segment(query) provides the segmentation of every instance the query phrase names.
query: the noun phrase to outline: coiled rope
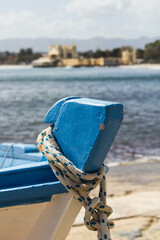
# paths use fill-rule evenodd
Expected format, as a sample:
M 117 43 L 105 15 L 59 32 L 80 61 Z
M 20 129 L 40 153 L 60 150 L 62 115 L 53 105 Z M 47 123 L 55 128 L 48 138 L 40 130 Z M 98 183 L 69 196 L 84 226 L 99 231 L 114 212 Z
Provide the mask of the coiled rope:
M 39 135 L 37 140 L 37 144 L 39 149 L 44 155 L 48 160 L 51 168 L 56 176 L 69 192 L 71 192 L 74 197 L 83 205 L 86 210 L 85 213 L 84 222 L 86 226 L 89 230 L 98 231 L 98 239 L 102 240 L 106 239 L 111 240 L 110 235 L 110 228 L 112 228 L 114 224 L 110 221 L 108 221 L 108 216 L 112 213 L 112 209 L 106 204 L 106 192 L 105 169 L 104 164 L 99 171 L 95 173 L 86 173 L 80 170 L 69 160 L 60 152 L 60 149 L 52 133 L 52 127 L 47 127 L 49 128 L 43 130 Z M 94 189 L 100 183 L 99 197 L 94 197 L 92 200 L 89 195 L 90 191 Z

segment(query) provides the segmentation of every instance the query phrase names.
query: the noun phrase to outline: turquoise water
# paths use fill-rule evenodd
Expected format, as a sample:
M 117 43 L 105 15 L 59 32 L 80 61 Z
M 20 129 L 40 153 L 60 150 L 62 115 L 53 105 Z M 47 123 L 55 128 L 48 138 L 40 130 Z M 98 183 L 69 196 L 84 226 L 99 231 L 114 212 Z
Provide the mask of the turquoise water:
M 38 134 L 45 126 L 43 122 L 44 117 L 50 107 L 58 100 L 64 97 L 71 96 L 77 96 L 93 98 L 103 100 L 121 102 L 124 106 L 124 118 L 122 126 L 107 158 L 112 162 L 124 160 L 136 160 L 145 156 L 149 157 L 160 156 L 160 67 L 131 67 L 101 68 L 97 67 L 93 68 L 45 68 L 13 67 L 0 67 L 0 143 L 5 142 L 16 142 L 35 143 Z

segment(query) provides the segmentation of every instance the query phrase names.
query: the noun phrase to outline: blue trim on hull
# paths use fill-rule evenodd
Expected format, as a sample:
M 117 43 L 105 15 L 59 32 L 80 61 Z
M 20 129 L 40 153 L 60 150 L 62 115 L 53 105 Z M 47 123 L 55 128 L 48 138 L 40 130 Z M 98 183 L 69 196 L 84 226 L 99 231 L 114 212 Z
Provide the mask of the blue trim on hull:
M 47 162 L 40 162 L 42 163 L 24 165 L 19 167 L 4 169 L 0 170 L 0 207 L 6 207 L 25 204 L 30 204 L 43 202 L 51 200 L 52 196 L 56 194 L 67 193 L 67 191 L 63 185 L 56 178 Z

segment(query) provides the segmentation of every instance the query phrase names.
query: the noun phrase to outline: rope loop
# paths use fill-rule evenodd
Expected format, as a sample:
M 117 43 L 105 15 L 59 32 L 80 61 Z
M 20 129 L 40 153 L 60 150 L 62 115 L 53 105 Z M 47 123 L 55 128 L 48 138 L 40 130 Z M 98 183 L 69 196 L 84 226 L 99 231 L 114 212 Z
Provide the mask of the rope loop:
M 94 231 L 98 231 L 98 239 L 101 240 L 106 239 L 110 240 L 110 233 L 109 229 L 113 227 L 113 222 L 108 221 L 107 217 L 108 218 L 112 212 L 112 210 L 106 203 L 106 194 L 105 171 L 105 166 L 103 165 L 98 172 L 92 173 L 86 173 L 79 169 L 68 159 L 62 154 L 58 145 L 52 133 L 52 127 L 47 127 L 49 128 L 43 130 L 39 135 L 37 139 L 37 144 L 39 149 L 44 155 L 47 159 L 51 168 L 56 176 L 65 187 L 68 191 L 72 193 L 73 197 L 77 199 L 83 205 L 86 210 L 85 213 L 84 222 L 87 228 Z M 100 186 L 99 197 L 94 197 L 96 198 L 91 199 L 89 195 L 90 191 L 97 187 L 99 184 Z

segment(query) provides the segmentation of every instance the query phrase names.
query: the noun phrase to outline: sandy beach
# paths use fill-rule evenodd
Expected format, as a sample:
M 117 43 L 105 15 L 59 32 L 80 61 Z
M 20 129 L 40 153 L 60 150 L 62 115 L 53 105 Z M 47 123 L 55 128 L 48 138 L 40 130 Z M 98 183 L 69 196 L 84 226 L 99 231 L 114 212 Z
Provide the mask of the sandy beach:
M 114 220 L 115 226 L 111 231 L 112 240 L 128 240 L 132 239 L 143 240 L 160 240 L 160 162 L 153 162 L 151 163 L 144 163 L 128 164 L 112 167 L 111 166 L 108 175 L 107 182 L 108 198 L 107 202 L 113 209 L 113 214 L 111 215 L 111 219 Z M 84 209 L 82 208 L 81 212 L 80 212 L 75 221 L 74 225 L 71 230 L 66 240 L 97 240 L 96 232 L 89 231 L 83 224 Z M 98 189 L 96 189 L 92 192 L 92 196 L 96 196 Z

